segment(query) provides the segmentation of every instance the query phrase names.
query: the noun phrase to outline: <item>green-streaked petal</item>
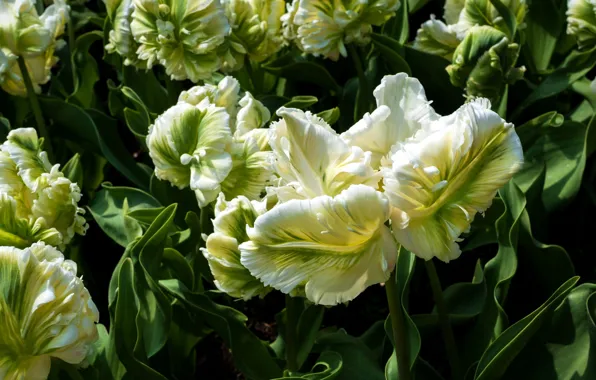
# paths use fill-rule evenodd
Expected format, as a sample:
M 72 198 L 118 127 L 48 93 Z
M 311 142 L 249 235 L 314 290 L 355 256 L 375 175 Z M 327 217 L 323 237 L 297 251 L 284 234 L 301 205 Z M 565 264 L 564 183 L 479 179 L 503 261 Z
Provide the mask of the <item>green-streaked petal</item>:
M 109 32 L 109 42 L 105 47 L 107 52 L 111 53 L 115 52 L 122 56 L 126 65 L 135 65 L 143 68 L 143 64 L 138 60 L 136 52 L 139 46 L 134 39 L 130 28 L 131 16 L 134 8 L 132 0 L 104 0 L 107 12 L 112 28 Z
M 49 373 L 51 357 L 62 359 L 71 364 L 79 364 L 86 358 L 98 336 L 96 325 L 99 318 L 99 313 L 81 279 L 76 276 L 77 268 L 76 263 L 65 259 L 61 252 L 43 243 L 37 243 L 24 250 L 11 247 L 0 247 L 0 320 L 4 332 L 0 336 L 0 372 L 6 379 L 45 379 Z
M 521 144 L 512 124 L 506 122 L 490 109 L 490 103 L 483 98 L 463 106 L 452 115 L 439 119 L 434 132 L 424 138 L 406 143 L 392 156 L 392 166 L 383 170 L 385 191 L 395 209 L 392 214 L 392 230 L 398 242 L 417 255 L 428 260 L 435 256 L 446 262 L 459 257 L 460 251 L 456 243 L 463 232 L 467 231 L 476 214 L 484 212 L 490 205 L 496 193 L 521 167 L 523 160 Z
M 274 170 L 282 180 L 282 185 L 292 185 L 296 187 L 298 194 L 305 198 L 311 198 L 322 195 L 336 195 L 353 184 L 365 184 L 376 188 L 379 179 L 370 164 L 371 154 L 355 146 L 351 147 L 321 119 L 297 109 L 282 108 L 276 112 L 283 119 L 271 125 L 272 133 L 270 144 L 275 156 Z
M 431 19 L 422 24 L 417 33 L 413 46 L 416 49 L 431 54 L 441 56 L 451 61 L 454 52 L 461 41 L 457 32 L 457 27 L 453 25 L 447 25 L 431 16 Z
M 221 189 L 227 198 L 233 198 L 242 195 L 252 200 L 256 200 L 260 198 L 261 193 L 265 191 L 266 185 L 273 173 L 271 165 L 272 155 L 272 151 L 260 151 L 257 141 L 252 138 L 248 138 L 242 143 L 236 143 L 233 148 L 232 155 L 233 168 L 221 185 Z
M 239 245 L 248 240 L 246 230 L 247 226 L 253 226 L 256 219 L 264 210 L 257 204 L 251 203 L 246 197 L 240 196 L 226 203 L 224 195 L 220 194 L 215 207 L 215 219 L 213 220 L 214 232 L 207 237 L 206 248 L 202 248 L 202 252 L 207 259 L 212 273 L 215 279 L 214 283 L 219 289 L 234 297 L 242 298 L 246 300 L 255 296 L 265 296 L 272 288 L 266 287 L 247 270 L 241 263 Z
M 240 245 L 242 263 L 251 273 L 265 284 L 287 293 L 303 288 L 308 299 L 317 304 L 332 305 L 352 300 L 368 286 L 386 281 L 394 266 L 397 246 L 384 222 L 389 218 L 390 206 L 385 196 L 370 187 L 362 185 L 354 185 L 335 197 L 323 196 L 308 200 L 292 200 L 277 206 L 257 218 L 253 228 L 248 228 L 249 241 Z
M 357 146 L 372 153 L 371 165 L 378 170 L 382 158 L 388 155 L 396 144 L 401 143 L 412 137 L 427 124 L 439 117 L 431 106 L 426 97 L 424 89 L 417 79 L 408 77 L 404 72 L 399 74 L 385 76 L 374 92 L 378 108 L 371 115 L 367 114 L 358 122 L 340 136 L 350 145 Z
M 586 0 L 568 0 L 567 5 L 567 33 L 576 36 L 580 48 L 589 47 L 596 45 L 596 4 L 594 1 Z

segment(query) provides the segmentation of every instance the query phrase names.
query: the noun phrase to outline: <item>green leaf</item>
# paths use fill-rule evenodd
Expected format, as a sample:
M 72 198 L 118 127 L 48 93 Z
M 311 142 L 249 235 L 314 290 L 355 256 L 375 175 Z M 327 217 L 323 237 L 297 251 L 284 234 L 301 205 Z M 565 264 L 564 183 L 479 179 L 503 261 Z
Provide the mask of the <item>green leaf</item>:
M 67 178 L 72 182 L 78 184 L 79 188 L 83 188 L 83 167 L 81 161 L 81 157 L 77 152 L 65 165 L 62 169 L 63 174 Z
M 171 106 L 175 104 L 170 98 L 166 90 L 155 76 L 155 72 L 152 70 L 139 70 L 132 66 L 123 66 L 123 84 L 131 89 L 136 93 L 151 112 L 158 114 L 162 113 Z
M 322 352 L 330 351 L 335 352 L 341 355 L 342 363 L 341 372 L 334 378 L 340 380 L 384 380 L 384 375 L 382 370 L 378 364 L 379 359 L 376 354 L 366 343 L 363 337 L 355 337 L 348 335 L 343 329 L 335 332 L 322 332 L 316 340 L 317 351 Z
M 555 311 L 547 327 L 537 333 L 522 351 L 517 355 L 504 374 L 503 378 L 511 378 L 528 379 L 532 378 L 547 379 L 587 379 L 596 378 L 596 363 L 593 359 L 593 354 L 596 347 L 596 325 L 589 311 L 594 309 L 589 303 L 595 299 L 596 285 L 592 284 L 582 284 L 573 290 Z
M 165 380 L 165 377 L 151 368 L 150 366 L 136 358 L 134 354 L 135 346 L 138 340 L 137 319 L 137 314 L 139 306 L 139 300 L 134 290 L 135 274 L 132 260 L 126 257 L 119 268 L 119 272 L 115 273 L 117 277 L 118 290 L 114 308 L 115 310 L 112 320 L 110 336 L 114 341 L 115 349 L 118 357 L 124 366 L 130 378 L 137 377 L 154 380 Z
M 517 258 L 516 254 L 521 217 L 525 208 L 526 202 L 522 191 L 511 181 L 500 190 L 500 194 L 505 206 L 505 213 L 496 221 L 496 226 L 499 248 L 495 257 L 486 263 L 484 273 L 488 294 L 487 301 L 484 306 L 474 325 L 466 335 L 463 341 L 461 356 L 464 369 L 468 368 L 479 359 L 481 354 L 494 338 L 500 335 L 508 324 L 508 318 L 503 308 L 510 282 L 517 269 Z
M 409 295 L 409 286 L 414 272 L 416 260 L 416 256 L 401 246 L 398 251 L 395 277 L 397 293 L 402 314 L 402 320 L 404 321 L 409 353 L 410 369 L 414 367 L 420 351 L 421 345 L 421 339 L 420 334 L 413 320 L 408 313 Z M 396 356 L 394 350 L 391 358 L 387 361 L 385 369 L 385 376 L 388 378 L 396 378 L 398 373 Z M 392 325 L 391 322 L 391 315 L 389 315 L 385 321 L 385 329 L 387 334 L 394 347 L 395 345 Z
M 418 11 L 419 10 L 431 0 L 403 0 L 408 2 L 409 13 L 412 14 Z
M 565 27 L 565 10 L 566 1 L 562 0 L 546 0 L 542 1 L 533 1 L 529 3 L 529 9 L 526 15 L 525 22 L 526 26 L 524 32 L 526 42 L 523 46 L 523 51 L 527 62 L 529 62 L 533 72 L 541 72 L 547 69 L 551 60 L 558 39 Z
M 409 36 L 408 5 L 408 1 L 401 2 L 398 10 L 396 16 L 392 18 L 384 24 L 382 28 L 383 34 L 394 39 L 402 45 L 408 42 Z
M 69 102 L 74 99 L 76 103 L 84 108 L 88 108 L 94 106 L 96 93 L 94 89 L 95 84 L 100 78 L 98 66 L 94 58 L 89 52 L 89 50 L 92 44 L 103 39 L 102 33 L 98 31 L 92 31 L 81 35 L 77 38 L 74 49 L 72 53 L 76 72 L 76 79 L 74 91 L 68 98 Z
M 313 105 L 317 103 L 318 101 L 317 97 L 313 96 L 294 96 L 291 100 L 283 105 L 285 107 L 291 108 L 306 109 Z
M 297 332 L 298 343 L 297 358 L 298 368 L 301 368 L 311 351 L 323 320 L 324 312 L 325 311 L 324 307 L 317 305 L 308 305 L 301 314 L 299 320 L 298 319 Z
M 341 372 L 343 364 L 342 356 L 339 353 L 331 351 L 326 351 L 321 354 L 309 373 L 298 375 L 293 375 L 271 380 L 330 380 L 338 378 L 338 377 Z
M 551 211 L 569 203 L 575 196 L 579 190 L 585 166 L 588 140 L 590 129 L 581 123 L 568 121 L 557 127 L 540 128 L 541 135 L 525 150 L 525 164 L 521 171 L 516 175 L 515 180 L 522 190 L 528 188 L 536 166 L 546 166 L 546 175 L 542 199 L 547 211 Z M 522 135 L 527 142 L 527 135 Z
M 116 187 L 106 182 L 101 190 L 97 193 L 95 198 L 89 203 L 89 209 L 93 217 L 104 232 L 118 244 L 125 247 L 133 240 L 142 235 L 142 231 L 141 224 L 128 213 L 142 209 L 154 209 L 162 206 L 155 198 L 141 190 L 135 188 L 125 187 Z
M 504 331 L 488 348 L 481 358 L 476 370 L 475 380 L 485 380 L 500 379 L 509 365 L 517 355 L 529 341 L 532 336 L 548 321 L 556 307 L 559 306 L 571 291 L 579 279 L 579 277 L 573 277 L 566 282 L 539 308 Z
M 295 81 L 312 83 L 335 93 L 341 93 L 341 88 L 325 67 L 315 62 L 308 61 L 301 57 L 296 57 L 291 52 L 262 66 L 263 69 L 276 75 Z
M 540 100 L 556 95 L 565 90 L 575 81 L 585 76 L 596 64 L 596 47 L 590 50 L 581 52 L 577 51 L 573 51 L 558 68 L 535 88 L 532 92 L 518 107 L 512 115 L 511 119 L 517 119 L 521 114 L 523 110 L 532 104 Z
M 403 52 L 403 45 L 399 42 L 389 37 L 379 34 L 373 33 L 371 37 L 373 44 L 378 50 L 383 58 L 383 60 L 392 74 L 404 72 L 411 76 L 412 72 L 409 65 L 399 52 Z
M 7 136 L 11 129 L 10 121 L 6 118 L 0 116 L 0 141 L 2 141 L 2 142 L 6 140 Z
M 152 119 L 147 108 L 139 96 L 129 87 L 123 86 L 121 89 L 122 93 L 133 103 L 135 110 L 126 107 L 123 109 L 124 115 L 127 125 L 133 134 L 141 139 L 143 142 L 148 133 L 149 126 L 152 121 Z
M 487 297 L 487 292 L 483 269 L 480 261 L 477 261 L 472 282 L 463 282 L 454 284 L 446 288 L 443 293 L 444 298 L 449 315 L 450 323 L 457 325 L 468 322 L 481 313 Z M 422 334 L 436 331 L 439 327 L 439 322 L 438 315 L 435 307 L 432 314 L 418 314 L 411 317 Z
M 149 189 L 149 177 L 145 171 L 139 167 L 125 147 L 118 133 L 115 120 L 96 110 L 90 109 L 86 111 L 75 105 L 67 103 L 57 98 L 40 97 L 39 100 L 44 116 L 53 121 L 53 133 L 71 141 L 89 143 L 96 153 L 101 154 L 119 171 L 129 180 L 142 189 Z
M 336 123 L 340 117 L 340 111 L 339 107 L 334 107 L 334 108 L 323 111 L 318 113 L 317 116 L 321 117 L 322 119 L 330 125 L 332 125 Z
M 232 352 L 237 368 L 249 378 L 257 380 L 266 380 L 281 377 L 282 371 L 270 355 L 265 344 L 249 331 L 245 325 L 246 317 L 238 311 L 229 307 L 216 304 L 203 294 L 191 292 L 179 280 L 164 280 L 159 282 L 162 288 L 185 305 L 190 310 L 197 313 L 220 335 Z

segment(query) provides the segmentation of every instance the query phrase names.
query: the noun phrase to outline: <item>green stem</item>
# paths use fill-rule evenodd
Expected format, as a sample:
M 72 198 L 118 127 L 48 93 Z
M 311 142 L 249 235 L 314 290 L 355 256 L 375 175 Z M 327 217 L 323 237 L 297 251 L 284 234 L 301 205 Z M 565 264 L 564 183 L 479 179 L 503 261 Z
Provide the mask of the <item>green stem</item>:
M 286 366 L 289 371 L 292 372 L 298 371 L 297 354 L 298 354 L 297 337 L 298 313 L 298 304 L 299 300 L 286 294 L 286 331 L 285 338 L 286 360 Z
M 53 157 L 53 152 L 50 139 L 45 124 L 42 114 L 41 108 L 30 77 L 28 71 L 24 58 L 19 55 L 18 60 L 19 68 L 24 81 L 27 92 L 27 95 L 29 99 L 38 131 L 41 137 L 43 137 L 45 142 L 44 147 L 46 152 L 51 161 Z
M 405 323 L 404 314 L 401 302 L 401 297 L 397 288 L 396 275 L 396 269 L 391 274 L 389 279 L 385 284 L 386 292 L 390 314 L 394 344 L 397 359 L 398 377 L 399 380 L 411 380 L 409 351 L 408 346 L 407 333 L 405 327 Z
M 451 376 L 453 380 L 459 380 L 462 378 L 459 366 L 459 357 L 454 334 L 449 319 L 448 312 L 443 295 L 443 293 L 440 282 L 433 260 L 427 260 L 425 263 L 426 268 L 429 278 L 437 310 L 442 333 L 446 351 L 451 370 Z
M 355 107 L 354 112 L 354 120 L 357 121 L 367 112 L 368 104 L 368 98 L 371 94 L 369 89 L 368 82 L 365 74 L 360 56 L 358 51 L 353 44 L 348 44 L 348 52 L 352 59 L 357 72 L 359 83 L 358 91 L 357 91 Z

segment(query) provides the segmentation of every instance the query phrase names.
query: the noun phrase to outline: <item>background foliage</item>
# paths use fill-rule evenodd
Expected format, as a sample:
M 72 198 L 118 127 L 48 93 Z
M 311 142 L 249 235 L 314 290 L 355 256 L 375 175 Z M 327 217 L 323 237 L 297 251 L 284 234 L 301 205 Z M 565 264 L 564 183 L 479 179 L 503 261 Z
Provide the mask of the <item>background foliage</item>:
M 119 56 L 106 54 L 105 9 L 102 2 L 91 1 L 85 6 L 72 5 L 76 34 L 75 43 L 60 50 L 61 62 L 40 100 L 44 116 L 48 122 L 56 162 L 71 165 L 70 175 L 80 184 L 90 226 L 86 236 L 79 239 L 64 253 L 79 264 L 87 286 L 101 312 L 101 335 L 92 367 L 78 371 L 63 362 L 53 366 L 53 379 L 142 378 L 146 379 L 231 378 L 267 379 L 282 378 L 285 346 L 284 324 L 291 319 L 298 322 L 298 355 L 301 372 L 286 379 L 393 379 L 397 376 L 383 287 L 372 287 L 350 304 L 327 309 L 299 302 L 292 316 L 284 310 L 284 297 L 277 292 L 247 302 L 234 300 L 215 290 L 209 269 L 198 247 L 203 244 L 201 234 L 210 233 L 209 210 L 200 211 L 191 191 L 180 191 L 154 177 L 144 142 L 148 124 L 176 101 L 179 93 L 193 83 L 171 81 L 160 67 L 144 72 L 123 65 Z M 589 81 L 595 77 L 596 50 L 580 51 L 565 31 L 564 0 L 533 0 L 521 35 L 519 64 L 527 68 L 524 79 L 509 85 L 505 102 L 506 119 L 514 123 L 527 155 L 525 168 L 501 191 L 484 218 L 477 218 L 466 240 L 461 258 L 449 264 L 438 264 L 452 326 L 456 335 L 465 379 L 596 379 L 596 257 L 593 252 L 596 224 L 595 162 L 596 94 Z M 273 59 L 233 73 L 235 77 L 273 112 L 282 105 L 312 110 L 321 114 L 340 133 L 372 106 L 372 92 L 359 91 L 358 74 L 349 56 L 336 62 L 301 56 L 298 50 L 285 48 Z M 405 72 L 419 78 L 438 113 L 450 113 L 463 103 L 463 90 L 452 85 L 445 69 L 450 61 L 415 50 L 404 42 L 412 41 L 420 24 L 432 14 L 442 14 L 442 1 L 409 0 L 396 16 L 373 36 L 371 45 L 361 50 L 369 89 L 375 88 L 383 75 Z M 396 279 L 408 328 L 410 361 L 417 379 L 446 379 L 450 376 L 429 284 L 422 262 L 406 252 L 399 253 Z M 35 125 L 26 99 L 0 93 L 0 139 L 12 128 Z

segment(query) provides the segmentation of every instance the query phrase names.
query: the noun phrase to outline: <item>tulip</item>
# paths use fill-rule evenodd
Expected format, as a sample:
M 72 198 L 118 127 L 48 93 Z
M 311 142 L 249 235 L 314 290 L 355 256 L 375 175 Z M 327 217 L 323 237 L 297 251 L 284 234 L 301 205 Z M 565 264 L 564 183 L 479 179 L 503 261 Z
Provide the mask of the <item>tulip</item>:
M 61 252 L 41 242 L 23 250 L 12 247 L 0 247 L 0 271 L 2 278 L 0 285 L 0 323 L 3 327 L 0 336 L 0 378 L 9 380 L 26 379 L 46 379 L 49 375 L 52 357 L 75 365 L 80 364 L 85 360 L 98 336 L 96 325 L 99 319 L 99 313 L 81 279 L 77 275 L 77 267 L 75 263 L 65 259 Z

